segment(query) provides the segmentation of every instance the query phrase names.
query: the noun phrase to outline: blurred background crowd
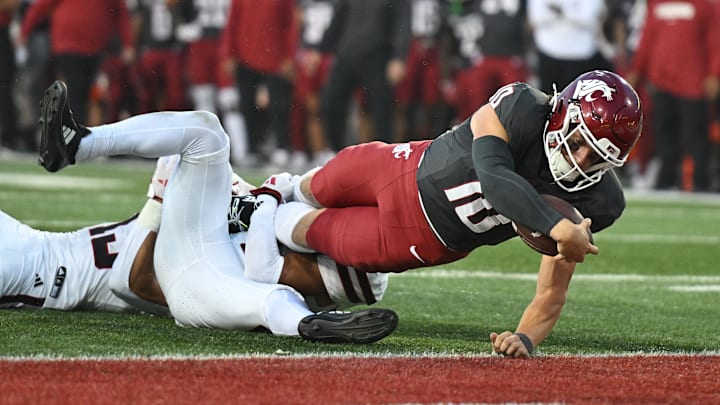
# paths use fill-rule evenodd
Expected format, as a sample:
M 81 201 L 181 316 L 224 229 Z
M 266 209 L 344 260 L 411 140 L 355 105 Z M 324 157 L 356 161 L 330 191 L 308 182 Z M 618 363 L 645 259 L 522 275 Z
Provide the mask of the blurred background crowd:
M 69 83 L 72 107 L 79 122 L 94 126 L 150 111 L 201 109 L 217 113 L 231 139 L 232 165 L 299 172 L 327 161 L 341 148 L 354 143 L 376 140 L 391 142 L 433 138 L 476 111 L 503 84 L 526 80 L 549 94 L 564 87 L 580 73 L 593 69 L 611 69 L 625 76 L 641 95 L 646 115 L 644 135 L 621 175 L 627 187 L 703 192 L 720 190 L 720 1 L 709 0 L 0 0 L 0 156 L 36 151 L 39 138 L 36 124 L 39 100 L 48 84 L 58 78 Z

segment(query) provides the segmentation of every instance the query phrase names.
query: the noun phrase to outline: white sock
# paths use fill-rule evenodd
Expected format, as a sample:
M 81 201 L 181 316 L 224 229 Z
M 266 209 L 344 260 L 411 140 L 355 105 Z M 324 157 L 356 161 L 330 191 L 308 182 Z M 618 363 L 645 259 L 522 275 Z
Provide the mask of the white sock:
M 307 172 L 301 176 L 299 180 L 294 183 L 293 194 L 293 200 L 296 201 L 302 202 L 309 205 L 313 206 L 317 208 L 322 208 L 322 207 L 314 203 L 302 193 L 300 187 L 303 180 L 317 172 L 321 167 L 315 167 Z
M 275 215 L 274 221 L 275 231 L 275 235 L 280 242 L 294 251 L 306 253 L 312 253 L 316 250 L 301 246 L 293 241 L 292 236 L 293 231 L 301 219 L 306 215 L 316 210 L 314 207 L 300 202 L 289 202 L 279 205 Z
M 286 289 L 280 289 L 272 292 L 265 301 L 265 315 L 268 327 L 274 335 L 287 336 L 299 336 L 298 326 L 301 320 L 306 317 L 313 314 L 308 308 L 304 302 L 294 290 Z

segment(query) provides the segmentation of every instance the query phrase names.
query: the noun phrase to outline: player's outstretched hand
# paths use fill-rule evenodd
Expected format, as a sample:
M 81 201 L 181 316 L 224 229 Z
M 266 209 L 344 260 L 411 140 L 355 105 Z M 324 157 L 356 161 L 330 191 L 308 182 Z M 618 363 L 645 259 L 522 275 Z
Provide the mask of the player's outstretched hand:
M 168 156 L 158 158 L 155 171 L 152 176 L 149 188 L 148 187 L 147 197 L 162 202 L 164 197 L 164 193 L 170 178 L 176 169 L 176 168 L 180 159 L 179 153 L 174 155 Z
M 565 219 L 561 220 L 551 231 L 550 236 L 557 241 L 558 255 L 555 256 L 556 260 L 565 260 L 569 262 L 583 262 L 586 254 L 599 254 L 599 249 L 590 240 L 590 235 L 589 231 L 591 224 L 591 218 L 585 218 L 580 224 L 574 224 L 570 221 Z
M 294 186 L 294 180 L 293 176 L 286 172 L 283 173 L 272 175 L 258 188 L 251 190 L 250 193 L 254 195 L 264 194 L 268 194 L 276 198 L 279 202 L 288 201 L 292 198 Z
M 499 334 L 494 332 L 490 333 L 490 338 L 493 349 L 493 353 L 516 358 L 527 358 L 532 354 L 533 348 L 532 343 L 527 336 L 521 333 L 516 334 L 509 331 L 506 331 Z

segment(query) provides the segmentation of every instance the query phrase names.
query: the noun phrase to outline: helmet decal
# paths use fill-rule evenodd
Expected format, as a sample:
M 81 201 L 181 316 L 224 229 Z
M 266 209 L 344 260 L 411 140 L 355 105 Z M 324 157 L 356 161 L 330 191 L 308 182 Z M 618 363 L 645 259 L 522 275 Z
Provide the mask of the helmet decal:
M 599 90 L 606 101 L 613 101 L 613 95 L 611 94 L 617 90 L 612 88 L 605 82 L 599 79 L 592 79 L 590 80 L 579 80 L 577 85 L 573 94 L 573 99 L 580 99 L 584 98 L 586 102 L 592 102 L 598 99 L 592 95 Z

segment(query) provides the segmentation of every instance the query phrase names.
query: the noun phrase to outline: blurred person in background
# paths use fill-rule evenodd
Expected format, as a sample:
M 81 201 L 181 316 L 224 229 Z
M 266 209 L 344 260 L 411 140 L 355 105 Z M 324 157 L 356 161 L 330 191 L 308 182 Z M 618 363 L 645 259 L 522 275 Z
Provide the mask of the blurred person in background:
M 475 111 L 477 104 L 471 104 L 470 100 L 475 92 L 475 87 L 471 77 L 472 69 L 475 63 L 481 56 L 479 42 L 483 31 L 483 27 L 479 9 L 475 0 L 451 0 L 447 17 L 448 35 L 448 42 L 443 49 L 444 72 L 445 80 L 443 87 L 446 100 L 450 103 L 455 113 L 453 119 L 455 123 L 460 122 Z
M 600 52 L 601 46 L 602 25 L 606 16 L 606 7 L 605 0 L 528 0 L 527 5 L 528 18 L 538 57 L 536 73 L 542 91 L 553 94 L 553 82 L 559 90 L 563 88 L 580 74 L 595 69 L 610 69 L 610 65 Z
M 230 5 L 230 11 L 225 28 L 222 33 L 220 48 L 220 62 L 224 70 L 235 75 L 235 81 L 240 94 L 240 104 L 249 135 L 248 150 L 251 155 L 247 160 L 257 159 L 261 153 L 260 149 L 264 133 L 260 128 L 259 113 L 255 100 L 260 86 L 266 86 L 269 95 L 270 131 L 275 141 L 275 147 L 270 157 L 272 165 L 281 168 L 286 167 L 289 162 L 290 138 L 290 109 L 292 98 L 292 83 L 294 72 L 294 58 L 297 47 L 298 31 L 294 0 L 257 1 L 253 0 L 233 0 Z
M 710 188 L 709 167 L 709 127 L 708 102 L 718 95 L 720 84 L 720 2 L 707 0 L 648 0 L 647 5 L 647 16 L 628 78 L 636 86 L 645 79 L 652 97 L 656 151 L 661 167 L 655 188 L 662 190 L 689 189 L 695 191 L 706 191 Z M 692 175 L 691 184 L 682 186 L 681 163 L 686 153 L 692 157 Z
M 294 107 L 291 113 L 291 140 L 293 151 L 290 168 L 295 169 L 302 164 L 302 159 L 296 157 L 298 152 L 308 149 L 312 154 L 312 165 L 322 165 L 334 155 L 327 145 L 320 116 L 320 93 L 327 80 L 332 60 L 332 55 L 318 51 L 324 35 L 331 23 L 334 12 L 334 0 L 299 0 L 297 10 L 300 26 L 299 48 L 296 57 L 295 78 L 293 96 Z
M 608 0 L 608 19 L 606 27 L 607 36 L 613 46 L 612 60 L 615 70 L 623 76 L 630 72 L 632 61 L 639 42 L 640 33 L 644 24 L 646 13 L 646 0 Z M 645 119 L 642 136 L 628 158 L 628 162 L 620 172 L 621 178 L 627 186 L 640 190 L 648 190 L 654 186 L 659 169 L 659 159 L 655 157 L 654 145 L 653 116 L 652 100 L 645 85 L 635 87 L 642 102 Z
M 405 63 L 411 39 L 410 20 L 410 4 L 405 0 L 367 0 L 361 1 L 337 0 L 335 14 L 323 40 L 322 50 L 334 53 L 334 60 L 327 83 L 321 97 L 321 113 L 325 134 L 329 141 L 331 148 L 336 152 L 346 146 L 346 125 L 349 103 L 356 88 L 361 87 L 370 113 L 375 139 L 388 142 L 393 141 L 393 130 L 395 99 L 392 87 L 401 81 L 405 73 Z
M 36 122 L 39 111 L 40 100 L 44 90 L 50 82 L 52 77 L 50 58 L 49 22 L 45 21 L 35 28 L 26 40 L 24 45 L 19 45 L 16 36 L 16 60 L 19 68 L 17 74 L 17 81 L 15 85 L 15 99 L 17 103 L 17 111 L 18 129 L 25 143 L 25 150 L 36 152 L 39 137 Z M 19 27 L 22 22 L 27 11 L 36 0 L 22 0 L 18 12 L 15 17 Z
M 73 86 L 75 95 L 71 101 L 73 110 L 82 122 L 87 122 L 90 91 L 99 69 L 103 54 L 114 35 L 119 34 L 122 43 L 121 56 L 124 63 L 129 64 L 134 63 L 135 55 L 132 30 L 126 0 L 37 0 L 28 10 L 24 18 L 18 41 L 19 45 L 24 46 L 31 33 L 38 27 L 49 19 L 50 23 L 50 32 L 51 50 L 56 76 L 62 78 Z
M 183 1 L 171 0 L 175 5 L 175 10 L 179 15 L 180 23 L 177 28 L 177 38 L 186 45 L 184 51 L 185 73 L 189 86 L 189 94 L 192 100 L 194 109 L 208 111 L 218 114 L 230 138 L 231 146 L 231 162 L 236 165 L 245 165 L 248 146 L 248 137 L 245 119 L 240 108 L 240 97 L 233 75 L 222 68 L 219 50 L 222 32 L 226 25 L 231 0 L 216 0 L 212 1 L 196 0 Z
M 138 104 L 137 113 L 143 113 L 161 110 L 183 110 L 187 108 L 185 93 L 184 73 L 181 46 L 175 35 L 177 23 L 176 8 L 177 0 L 138 0 L 136 5 L 133 9 L 133 22 L 138 32 L 137 47 L 139 51 L 137 70 L 139 84 L 138 89 Z
M 445 127 L 442 118 L 441 99 L 441 82 L 442 72 L 440 56 L 443 30 L 445 23 L 447 11 L 447 2 L 440 0 L 411 0 L 411 24 L 412 40 L 406 62 L 406 73 L 395 89 L 395 94 L 397 99 L 395 143 L 410 140 L 429 139 L 441 131 Z
M 10 34 L 10 24 L 19 5 L 19 0 L 0 0 L 0 149 L 6 149 L 13 150 L 17 149 L 18 135 L 17 121 L 16 119 L 17 113 L 13 93 L 13 87 L 15 80 L 16 69 L 15 50 Z
M 458 2 L 457 11 L 448 18 L 455 50 L 457 70 L 455 74 L 454 84 L 455 104 L 458 122 L 474 113 L 477 106 L 486 103 L 494 91 L 503 85 L 517 81 L 528 81 L 529 71 L 525 60 L 528 41 L 525 3 L 520 1 L 503 2 L 496 0 L 471 0 Z

